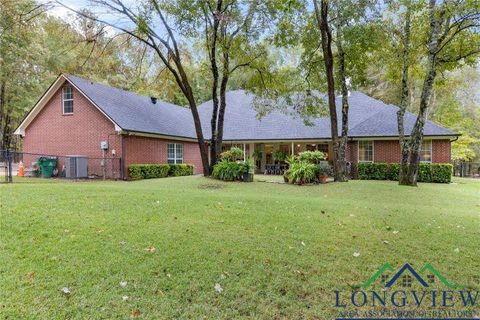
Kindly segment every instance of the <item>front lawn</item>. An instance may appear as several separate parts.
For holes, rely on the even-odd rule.
[[[226,183],[200,177],[181,177],[133,182],[82,182],[48,181],[39,179],[22,180],[10,185],[0,185],[0,319],[123,319],[134,317],[145,319],[226,319],[239,318],[262,319],[330,319],[337,315],[333,290],[364,282],[386,261],[397,267],[408,262],[418,268],[430,261],[445,277],[478,288],[480,233],[480,181],[462,179],[453,184],[420,184],[419,188],[401,187],[389,181],[352,181],[347,183],[300,187],[284,184],[262,182],[246,183]],[[69,288],[70,294],[63,293],[61,288]]]

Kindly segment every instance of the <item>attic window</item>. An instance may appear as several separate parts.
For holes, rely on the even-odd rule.
[[[63,114],[72,114],[73,112],[73,90],[71,86],[65,86],[62,91],[63,95],[62,104],[63,102]]]

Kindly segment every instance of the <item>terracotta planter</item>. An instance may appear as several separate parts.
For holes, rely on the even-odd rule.
[[[320,175],[319,178],[319,182],[322,184],[326,184],[327,182],[327,180],[328,176],[324,175]]]

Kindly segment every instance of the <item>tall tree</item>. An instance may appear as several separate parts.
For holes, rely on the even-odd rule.
[[[193,42],[198,43],[204,48],[211,79],[211,96],[213,107],[210,121],[211,129],[210,167],[217,163],[222,146],[223,138],[224,116],[227,105],[226,98],[226,93],[229,87],[229,81],[237,70],[254,66],[260,58],[266,58],[267,53],[260,39],[275,11],[275,1],[243,0],[200,0],[194,1],[186,0],[181,2],[170,11],[176,19],[176,25],[183,29]]]
[[[410,0],[405,5],[405,17],[403,33],[402,69],[401,86],[401,98],[398,112],[397,113],[397,118],[399,138],[401,153],[399,179],[399,183],[403,185],[408,183],[408,169],[409,143],[405,136],[404,120],[404,116],[409,104],[409,100],[410,96],[409,91],[409,74],[410,44],[411,22],[411,12],[412,10]]]
[[[327,83],[327,90],[328,104],[330,116],[331,133],[334,156],[334,177],[335,181],[345,181],[345,166],[341,164],[345,162],[344,155],[342,160],[342,155],[340,151],[340,144],[341,144],[338,133],[338,121],[335,97],[334,62],[332,50],[332,34],[329,23],[329,0],[321,0],[319,5],[318,0],[313,0],[316,18],[321,35],[321,43],[323,54],[323,58]]]
[[[30,51],[31,46],[35,39],[36,25],[36,20],[45,10],[44,6],[38,4],[33,1],[2,1],[0,4],[0,149],[8,148],[13,146],[13,137],[12,133],[18,120],[23,116],[24,99],[21,95],[22,89],[28,86],[31,81],[29,77],[32,73],[31,69],[35,53]]]
[[[75,10],[59,1],[58,3],[82,16],[97,21],[114,28],[137,39],[152,49],[157,55],[174,78],[176,83],[187,101],[192,114],[199,148],[202,161],[204,175],[209,175],[209,165],[207,148],[202,129],[201,122],[197,106],[197,101],[192,83],[193,76],[189,72],[184,63],[184,52],[180,42],[182,38],[176,32],[172,24],[167,15],[168,9],[173,3],[163,2],[155,0],[138,2],[135,9],[121,0],[91,0],[92,3],[101,6],[111,13],[121,17],[129,22],[127,24],[119,22],[115,23],[86,14],[80,10]]]
[[[406,175],[400,182],[401,184],[415,186],[417,185],[417,178],[420,159],[420,149],[423,139],[423,132],[428,110],[431,103],[432,91],[439,67],[443,64],[454,64],[461,60],[480,54],[480,34],[471,31],[480,26],[480,4],[476,1],[443,1],[439,4],[434,0],[429,0],[427,11],[427,19],[429,27],[428,32],[428,38],[426,43],[427,49],[425,55],[426,62],[424,76],[417,117],[408,142],[408,166]],[[468,46],[463,45],[466,39],[470,42]]]

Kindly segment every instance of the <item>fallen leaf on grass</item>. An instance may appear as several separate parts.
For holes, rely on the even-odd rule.
[[[129,297],[125,295],[126,296],[122,296],[122,300],[125,301],[126,301],[130,298]]]
[[[393,233],[394,234],[398,234],[400,232],[398,230],[394,230]]]
[[[131,316],[133,318],[138,318],[141,314],[140,310],[136,309],[132,311]]]
[[[305,241],[301,241],[301,245],[304,246],[306,246],[304,242]]]
[[[355,257],[359,257],[360,255],[360,253],[358,252],[354,252],[353,255]]]
[[[164,292],[162,290],[158,290],[158,289],[154,291],[155,295],[162,296],[164,296]]]
[[[128,284],[127,281],[122,281],[119,283],[120,287],[125,288],[127,285]]]
[[[150,246],[148,247],[144,250],[150,253],[154,253],[156,250],[156,248],[152,246]]]
[[[383,240],[384,245],[385,244],[389,244],[389,241],[387,240]]]
[[[224,289],[223,289],[219,283],[216,283],[214,287],[215,291],[218,293],[222,293]]]
[[[305,276],[305,273],[303,271],[299,270],[294,270],[294,274],[295,273],[301,276]]]
[[[61,291],[64,295],[69,296],[71,293],[70,289],[67,287],[63,287],[61,290]]]
[[[460,251],[460,249],[459,248],[456,248],[455,247],[454,252],[459,253]]]
[[[36,274],[36,272],[32,272],[34,271],[30,272],[27,274],[27,277],[31,280],[33,280],[35,278]]]

